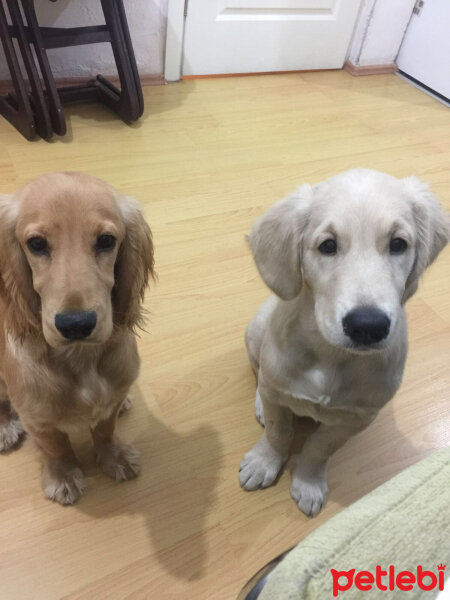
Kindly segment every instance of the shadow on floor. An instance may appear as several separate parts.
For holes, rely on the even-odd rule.
[[[208,548],[204,531],[208,515],[214,503],[222,458],[222,446],[217,431],[208,425],[200,426],[186,433],[179,433],[166,425],[149,410],[138,388],[133,390],[133,408],[121,417],[118,429],[120,437],[125,441],[132,441],[141,452],[141,474],[135,481],[117,483],[110,480],[101,473],[93,462],[92,447],[88,444],[76,449],[88,479],[88,489],[75,508],[95,519],[106,519],[125,514],[142,515],[145,519],[149,539],[153,548],[152,560],[158,560],[167,571],[179,579],[192,580],[204,576]]]

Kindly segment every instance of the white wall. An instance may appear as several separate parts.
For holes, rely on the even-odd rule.
[[[349,61],[356,66],[385,65],[394,63],[411,16],[415,0],[364,0],[349,52]]]
[[[168,0],[124,0],[128,23],[138,66],[141,75],[162,74],[164,70],[164,57]],[[110,44],[95,44],[86,46],[49,50],[48,54],[55,77],[89,76],[98,74],[111,75],[116,73],[115,66]],[[99,0],[59,0],[54,3],[47,0],[36,0],[35,4],[39,22],[43,26],[72,27],[105,23]],[[0,80],[9,80],[9,73],[0,43]]]
[[[415,0],[363,0],[360,16],[356,26],[349,53],[349,60],[356,66],[390,64],[394,62],[411,15]],[[124,0],[129,26],[140,74],[145,75],[160,74],[164,73],[164,59],[168,4],[168,0]],[[56,77],[89,76],[99,73],[106,75],[116,74],[110,44],[96,44],[87,46],[52,50],[48,52],[53,71]],[[47,0],[35,0],[36,8],[40,24],[46,26],[69,27],[103,23],[100,0],[60,0],[54,3]],[[9,74],[0,43],[0,80],[9,80]]]

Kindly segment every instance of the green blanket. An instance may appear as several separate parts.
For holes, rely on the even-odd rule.
[[[392,479],[337,515],[302,541],[272,572],[258,600],[332,600],[337,597],[343,600],[379,600],[404,598],[410,600],[436,599],[439,592],[439,583],[448,578],[445,589],[448,594],[450,583],[450,447],[436,452]],[[420,564],[422,572],[420,588],[417,571]],[[330,569],[348,572],[340,577]],[[396,580],[400,571],[409,571],[413,575],[403,574]],[[447,565],[447,572],[437,568],[440,564]],[[423,591],[427,584],[433,591]],[[430,571],[433,575],[426,575],[422,571]],[[358,575],[362,570],[369,573]]]

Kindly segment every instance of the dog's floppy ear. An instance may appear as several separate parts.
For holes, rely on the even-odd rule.
[[[154,278],[154,261],[152,237],[150,229],[143,216],[137,204],[131,197],[119,197],[118,201],[125,227],[125,237],[119,249],[115,267],[115,283],[113,295],[114,322],[119,325],[123,324],[132,329],[138,326],[142,326],[142,303],[147,285],[150,277]]]
[[[0,295],[4,302],[6,311],[6,327],[15,337],[23,339],[28,333],[39,331],[41,326],[40,315],[40,298],[33,288],[32,273],[23,251],[15,234],[15,229],[19,211],[19,203],[13,195],[0,195]]]
[[[309,209],[312,197],[312,188],[305,184],[295,192],[276,204],[264,215],[256,221],[249,237],[250,244],[257,267],[263,279],[269,288],[283,300],[290,300],[298,295],[302,286],[301,263],[301,236],[307,222]]]
[[[428,185],[415,177],[409,177],[403,180],[407,192],[411,199],[417,235],[417,244],[415,260],[411,271],[407,279],[403,302],[412,296],[417,289],[420,277],[426,269],[437,257],[450,240],[450,217],[442,209],[437,199],[431,192]]]

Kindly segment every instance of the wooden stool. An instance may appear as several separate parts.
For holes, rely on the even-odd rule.
[[[50,138],[53,132],[63,136],[66,131],[66,125],[61,105],[72,102],[96,100],[105,103],[124,121],[128,123],[135,121],[142,115],[144,108],[143,95],[122,0],[100,0],[106,24],[84,27],[62,28],[39,27],[33,0],[7,0],[12,24],[8,25],[4,9],[0,0],[0,34],[10,70],[16,96],[9,95],[0,99],[0,112],[28,139],[32,139],[35,131],[45,138]],[[88,44],[108,41],[112,48],[120,83],[120,89],[100,74],[88,84],[57,88],[52,74],[46,50],[53,48],[68,47]],[[12,42],[12,38],[17,38],[29,79],[31,93],[28,97]],[[31,51],[32,43],[42,76],[41,82]],[[24,24],[20,10],[20,3],[27,23]]]

